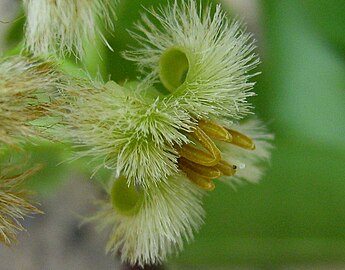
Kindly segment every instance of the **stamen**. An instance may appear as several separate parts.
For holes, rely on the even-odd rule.
[[[213,122],[202,119],[198,122],[198,126],[210,137],[214,139],[227,142],[231,142],[232,141],[232,137],[231,135],[224,127],[217,124]]]
[[[223,127],[213,122],[203,119],[201,119],[193,132],[189,133],[189,134],[193,139],[201,144],[201,145],[207,152],[195,147],[190,144],[186,144],[177,148],[180,157],[178,160],[178,164],[181,170],[185,172],[187,177],[194,183],[203,189],[208,190],[213,190],[215,186],[212,180],[220,177],[224,175],[229,176],[234,176],[236,173],[237,166],[230,164],[226,161],[222,160],[220,151],[212,139],[214,139],[230,143],[249,150],[255,150],[255,145],[252,139],[237,131]]]
[[[208,191],[211,191],[215,189],[215,185],[213,181],[200,175],[182,164],[179,164],[181,169],[181,170],[185,172],[188,178],[188,179],[201,188]]]
[[[206,178],[213,179],[221,177],[223,175],[220,169],[215,166],[213,167],[203,166],[190,161],[184,158],[180,158],[178,162],[183,165],[183,166],[188,168],[198,174]]]
[[[229,164],[229,163],[223,160],[221,160],[215,167],[219,169],[223,174],[227,176],[231,176],[235,175],[237,166],[233,165]]]
[[[180,156],[195,163],[205,166],[209,166],[207,167],[213,166],[217,164],[219,160],[216,158],[207,153],[197,148],[187,144],[178,148],[177,150]]]
[[[194,131],[194,132],[191,133],[191,136],[199,142],[214,158],[216,163],[212,165],[208,165],[211,166],[212,166],[216,164],[221,158],[221,153],[220,151],[215,144],[210,138],[202,129],[197,126]]]
[[[236,145],[245,149],[251,150],[255,150],[255,145],[252,139],[241,133],[237,131],[226,128],[226,129],[232,136],[232,144]]]

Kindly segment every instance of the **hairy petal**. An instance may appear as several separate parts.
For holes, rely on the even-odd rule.
[[[60,87],[60,81],[62,77],[60,73],[56,71],[56,67],[51,61],[41,61],[38,59],[21,56],[6,58],[0,61],[0,144],[16,144],[29,136],[40,136],[37,128],[30,123],[45,116],[48,111],[50,101],[50,97],[56,93]]]
[[[96,169],[102,166],[115,170],[118,176],[124,174],[130,183],[136,183],[146,187],[161,181],[165,181],[168,176],[177,172],[176,160],[178,156],[173,146],[189,142],[186,136],[181,131],[188,131],[191,125],[190,116],[172,102],[167,103],[164,99],[146,97],[139,88],[132,89],[120,86],[113,82],[104,83],[92,83],[83,81],[66,90],[67,100],[60,113],[63,118],[63,126],[57,132],[57,137],[64,137],[68,140],[73,140],[76,146],[77,157],[86,156],[91,157],[99,164]]]
[[[97,25],[97,19],[101,18],[110,29],[114,30],[113,20],[115,16],[114,11],[115,0],[24,0],[24,5],[27,16],[25,39],[26,47],[35,55],[48,55],[52,53],[60,55],[69,54],[73,53],[77,56],[83,57],[84,51],[83,41],[94,42],[96,34],[100,35],[104,42],[106,41]]]
[[[138,31],[131,34],[140,44],[138,48],[125,52],[125,57],[130,60],[136,62],[140,70],[151,79],[157,81],[159,77],[163,83],[169,90],[173,90],[172,97],[179,100],[180,105],[187,111],[199,118],[204,118],[211,115],[215,115],[223,117],[240,118],[249,113],[251,106],[247,103],[247,98],[253,95],[252,88],[254,83],[249,81],[253,75],[248,74],[260,62],[254,52],[255,46],[251,35],[243,31],[241,24],[235,21],[230,22],[218,4],[214,14],[211,12],[211,8],[198,7],[195,0],[181,1],[176,1],[167,7],[151,11],[151,16],[143,15],[142,20],[137,26]]]
[[[144,199],[140,209],[136,214],[128,216],[117,213],[110,203],[103,204],[102,210],[92,219],[100,223],[100,227],[103,228],[110,226],[114,226],[107,245],[107,250],[115,254],[120,253],[122,260],[131,264],[146,265],[158,264],[165,260],[167,256],[182,250],[184,240],[190,242],[193,238],[193,232],[198,230],[203,221],[204,215],[204,211],[201,204],[201,199],[204,192],[188,180],[181,176],[170,177],[168,183],[161,182],[144,194]]]

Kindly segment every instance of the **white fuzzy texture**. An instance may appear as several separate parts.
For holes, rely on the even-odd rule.
[[[39,100],[39,95],[44,93],[48,94],[54,92],[59,86],[59,82],[61,75],[54,69],[56,68],[51,62],[42,62],[36,59],[22,56],[15,56],[17,57],[6,58],[0,61],[0,143],[9,144],[15,144],[29,136],[38,135],[37,130],[30,122],[44,116],[44,112],[48,104]]]
[[[231,144],[220,144],[224,159],[234,165],[238,168],[235,176],[231,177],[222,177],[221,179],[230,184],[235,182],[240,183],[244,181],[252,183],[257,183],[263,175],[264,169],[269,161],[271,156],[271,151],[273,147],[271,143],[275,136],[268,132],[266,127],[259,119],[254,118],[242,122],[242,123],[229,127],[240,132],[251,138],[254,142],[256,146],[255,150],[247,150]]]
[[[117,171],[117,175],[124,175],[129,182],[139,184],[144,187],[166,180],[168,176],[177,172],[177,160],[178,156],[173,146],[187,143],[188,139],[181,131],[188,131],[190,124],[189,115],[177,109],[178,105],[171,102],[167,103],[161,98],[145,98],[143,93],[138,90],[124,88],[112,82],[106,84],[96,83],[92,85],[82,81],[79,85],[73,85],[70,90],[66,90],[66,95],[73,97],[68,99],[66,109],[62,111],[65,126],[69,129],[63,129],[57,134],[72,139],[79,150],[76,157],[85,156],[93,157],[100,165]]]
[[[119,252],[122,260],[131,264],[146,265],[158,264],[164,261],[167,257],[175,252],[182,250],[184,240],[190,242],[193,238],[193,232],[198,230],[203,221],[205,215],[201,201],[203,193],[200,189],[182,176],[170,177],[168,183],[161,182],[156,186],[151,188],[145,195],[143,203],[138,213],[132,216],[123,216],[115,211],[110,203],[104,204],[102,209],[94,219],[101,223],[101,229],[109,226],[113,226],[107,246],[107,251],[116,254]]]
[[[248,80],[253,76],[248,73],[258,64],[259,60],[253,51],[255,47],[251,34],[243,32],[240,22],[229,21],[226,15],[221,9],[220,5],[216,6],[215,14],[211,13],[211,8],[198,7],[195,0],[187,0],[185,1],[177,1],[165,8],[161,8],[158,12],[154,10],[150,11],[152,19],[146,15],[142,15],[142,22],[137,24],[138,32],[131,33],[140,45],[136,48],[125,53],[126,58],[136,62],[140,70],[149,78],[157,81],[159,77],[159,64],[161,55],[170,48],[179,48],[186,53],[189,63],[189,70],[185,82],[172,95],[174,99],[178,98],[180,104],[185,110],[198,117],[219,116],[229,118],[240,118],[249,112],[250,106],[247,101],[247,97],[254,95],[251,91],[254,84]]]
[[[82,57],[84,53],[84,49],[83,42],[89,42],[93,43],[96,36],[98,33],[105,42],[105,39],[97,25],[97,19],[99,18],[105,22],[109,29],[113,30],[114,26],[112,21],[114,17],[114,5],[117,0],[24,0],[24,5],[27,17],[25,37],[25,43],[27,48],[35,55],[46,55],[55,54],[62,55],[74,53],[77,56]]]

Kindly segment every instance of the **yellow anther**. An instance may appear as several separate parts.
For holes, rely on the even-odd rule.
[[[221,177],[223,175],[220,169],[216,166],[210,167],[197,164],[188,160],[184,158],[180,158],[178,162],[185,167],[186,167],[200,175],[206,178],[213,179]]]
[[[198,122],[198,126],[210,137],[214,139],[227,142],[231,142],[232,141],[232,137],[230,133],[223,127],[213,122],[202,119]]]
[[[217,167],[223,174],[227,176],[231,176],[235,175],[236,171],[236,166],[232,165],[227,162],[223,160],[222,160],[216,165],[216,169]]]
[[[207,166],[212,166],[216,164],[221,158],[221,153],[220,151],[215,144],[210,138],[202,129],[197,126],[193,132],[192,131],[191,136],[201,144],[212,156],[215,160],[216,161],[215,164],[209,165],[204,165]]]
[[[213,190],[215,187],[213,179],[219,178],[224,175],[227,176],[235,176],[237,167],[221,159],[221,152],[213,141],[213,139],[230,143],[245,149],[251,150],[255,150],[255,145],[252,139],[237,131],[223,127],[213,122],[203,119],[201,119],[193,132],[189,133],[192,138],[201,145],[203,150],[189,144],[176,148],[180,156],[178,163],[181,170],[186,174],[188,179],[203,189],[208,190]]]
[[[237,131],[229,129],[226,130],[232,135],[232,141],[231,143],[245,149],[252,150],[256,149],[255,148],[255,145],[252,139],[241,133]]]
[[[201,188],[208,191],[211,191],[215,189],[215,185],[213,181],[198,174],[192,170],[182,164],[179,164],[182,170],[183,171],[185,172],[188,179]]]
[[[213,166],[217,164],[219,160],[217,159],[219,158],[214,157],[207,153],[197,148],[187,144],[188,145],[182,145],[184,146],[178,148],[177,150],[180,156],[195,163],[205,166]]]

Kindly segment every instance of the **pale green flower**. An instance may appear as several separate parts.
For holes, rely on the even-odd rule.
[[[129,181],[147,187],[160,181],[177,172],[177,153],[173,146],[188,143],[187,136],[180,131],[188,131],[190,127],[190,119],[189,115],[178,109],[178,104],[171,102],[167,102],[159,96],[152,97],[154,89],[141,90],[137,83],[121,86],[111,81],[106,84],[81,81],[66,90],[67,101],[66,107],[62,106],[62,113],[64,125],[58,132],[58,137],[71,138],[80,149],[77,153],[77,157],[90,156],[102,166],[115,170],[118,176],[125,175]],[[150,92],[147,96],[144,92]]]
[[[35,55],[46,55],[55,54],[62,55],[74,53],[78,57],[84,56],[84,42],[94,42],[96,35],[100,35],[104,42],[109,46],[97,24],[97,19],[99,18],[104,21],[106,25],[110,30],[114,30],[113,20],[115,16],[114,11],[115,0],[29,0],[24,0],[24,5],[27,17],[25,36],[25,43],[27,48]]]
[[[165,88],[172,92],[172,97],[178,99],[181,107],[197,118],[213,116],[235,119],[247,114],[250,108],[246,98],[253,95],[252,88],[255,83],[248,81],[253,75],[248,73],[260,62],[254,51],[254,43],[252,35],[244,32],[239,22],[229,21],[225,13],[221,10],[221,6],[217,5],[214,15],[209,8],[198,7],[195,0],[181,1],[176,1],[172,4],[158,11],[152,10],[150,17],[144,14],[141,22],[136,25],[138,31],[131,34],[139,43],[138,48],[125,52],[125,58],[136,62],[141,72],[151,80],[157,81],[159,78]]]
[[[209,8],[203,11],[192,0],[175,3],[160,11],[151,13],[160,26],[155,26],[145,15],[138,27],[143,35],[133,34],[141,43],[141,48],[126,53],[126,57],[137,62],[145,77],[142,82],[127,82],[121,86],[113,82],[103,83],[75,83],[65,90],[66,100],[62,113],[64,126],[68,128],[57,132],[58,136],[66,136],[75,142],[78,156],[87,156],[98,161],[100,165],[114,170],[117,179],[110,190],[111,200],[103,204],[103,210],[94,218],[104,226],[111,225],[113,229],[106,250],[120,253],[123,261],[140,265],[160,263],[169,255],[182,249],[184,239],[189,240],[202,223],[204,214],[201,205],[201,196],[216,187],[215,181],[220,180],[231,184],[240,180],[257,182],[262,173],[262,162],[269,160],[272,135],[268,134],[262,123],[255,119],[243,123],[241,119],[249,113],[250,106],[246,98],[253,95],[250,71],[259,61],[253,52],[254,47],[250,34],[245,34],[238,23],[230,23],[218,5],[213,16]],[[155,87],[159,83],[171,92],[166,95],[160,93]]]
[[[108,190],[110,197],[109,201],[103,202],[99,213],[90,220],[98,222],[101,229],[111,226],[113,228],[110,234],[106,250],[115,254],[121,254],[122,261],[135,265],[147,265],[163,263],[169,256],[182,250],[184,241],[188,242],[193,239],[193,235],[203,223],[204,213],[202,206],[202,198],[206,190],[211,190],[215,188],[213,180],[218,179],[231,185],[240,181],[247,181],[254,182],[258,181],[262,174],[262,162],[269,160],[271,146],[269,142],[274,137],[268,133],[260,121],[254,119],[233,127],[245,132],[255,139],[255,149],[250,149],[245,145],[254,145],[252,140],[246,141],[246,136],[242,134],[235,140],[236,144],[230,144],[226,142],[216,141],[215,146],[222,150],[222,159],[217,161],[216,165],[204,166],[181,156],[178,161],[180,172],[168,177],[166,181],[149,186],[149,188],[143,189],[139,185],[129,184],[126,178],[121,175]],[[227,164],[234,164],[235,169]]]
[[[36,166],[19,174],[19,171],[22,171],[21,166],[17,165],[5,165],[1,164],[0,167],[0,242],[9,245],[13,244],[16,240],[17,232],[25,230],[20,221],[26,216],[33,214],[43,213],[30,203],[28,201],[27,192],[20,187],[23,181],[30,177],[39,170],[42,166]]]
[[[199,141],[198,134],[205,138],[203,142],[206,149],[216,155],[208,166],[214,166],[221,160],[220,153],[211,139],[216,134],[212,134],[212,121],[225,123],[224,126],[231,126],[234,120],[248,113],[249,106],[246,100],[254,83],[248,81],[251,76],[247,73],[259,62],[253,51],[254,47],[250,34],[244,34],[238,23],[230,23],[218,5],[214,16],[208,8],[201,14],[194,1],[189,1],[179,4],[174,4],[161,11],[162,15],[152,11],[153,16],[162,24],[159,29],[144,16],[145,25],[138,25],[144,36],[135,35],[143,47],[125,54],[127,58],[137,61],[140,68],[147,76],[142,83],[128,83],[122,87],[114,84],[100,85],[72,85],[73,101],[67,105],[65,117],[67,126],[71,132],[61,132],[61,134],[70,134],[76,144],[82,147],[77,156],[89,156],[102,161],[104,166],[116,170],[118,175],[124,175],[129,181],[148,187],[153,182],[165,181],[168,176],[177,173],[177,167],[182,168],[190,167],[187,161],[177,164],[178,157],[188,158],[192,154],[206,158],[209,153],[204,154],[200,151],[187,145],[194,140]],[[152,86],[152,82],[159,78],[164,87],[172,92],[168,95],[162,95]],[[217,175],[224,173],[234,175],[235,167],[222,161],[223,172],[218,172]],[[232,135],[219,125],[216,132],[221,132],[222,140],[231,141]],[[212,189],[212,182],[206,181],[207,189]],[[198,126],[201,122],[207,122],[203,129]],[[211,129],[211,134],[205,134],[205,128]],[[67,89],[67,96],[71,95],[71,91]]]
[[[0,62],[0,144],[16,144],[29,136],[39,135],[37,128],[31,122],[45,116],[50,106],[50,100],[41,96],[49,97],[50,94],[55,92],[59,87],[60,75],[56,70],[54,65],[48,61],[41,61],[37,59],[21,56],[2,59]]]
[[[113,226],[107,246],[107,251],[121,254],[122,261],[132,264],[145,265],[158,264],[164,261],[167,257],[175,252],[182,250],[184,240],[188,242],[193,239],[193,232],[198,230],[203,221],[205,214],[202,205],[201,198],[204,192],[181,175],[177,175],[169,178],[167,183],[161,182],[151,188],[145,192],[132,185],[128,186],[125,178],[121,177],[114,182],[114,187],[109,191],[111,200],[102,203],[102,210],[93,219],[97,220],[100,224],[101,230],[108,226]]]

